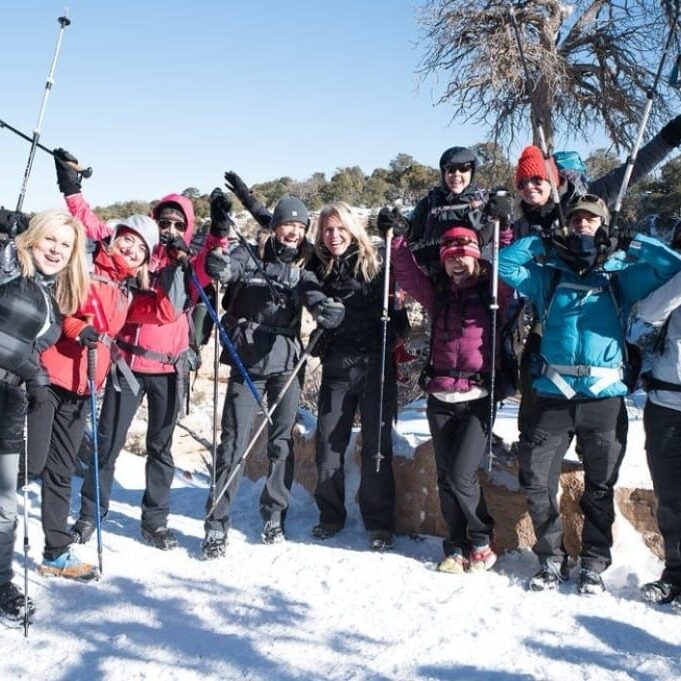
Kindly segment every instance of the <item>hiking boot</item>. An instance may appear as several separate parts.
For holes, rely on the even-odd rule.
[[[265,523],[261,535],[261,539],[264,544],[270,544],[281,543],[285,541],[285,537],[283,529],[279,522],[270,520]]]
[[[178,542],[174,533],[166,527],[164,526],[152,529],[142,526],[141,533],[145,540],[155,547],[161,550],[172,550],[178,546]]]
[[[375,530],[370,532],[370,548],[374,551],[382,551],[391,550],[394,546],[393,533],[388,530]]]
[[[437,569],[438,571],[451,574],[464,574],[468,567],[467,562],[462,553],[454,553],[454,554],[447,556],[438,564]]]
[[[218,529],[208,529],[201,546],[203,559],[206,560],[213,560],[224,556],[226,552],[226,547],[228,542],[226,533],[222,530]]]
[[[343,525],[331,523],[323,523],[321,522],[313,528],[312,533],[313,537],[320,540],[325,540],[334,536],[343,529]]]
[[[678,596],[681,596],[681,587],[673,584],[663,579],[644,584],[641,588],[641,593],[643,600],[653,603],[660,604],[672,603]]]
[[[70,531],[74,543],[84,544],[88,542],[96,532],[96,521],[87,519],[80,517],[71,528]]]
[[[584,595],[594,595],[604,593],[606,589],[601,576],[600,573],[590,569],[582,567],[579,573],[577,585],[577,593]]]
[[[0,617],[11,622],[22,622],[27,614],[28,623],[31,623],[35,610],[32,600],[30,598],[26,599],[23,593],[15,584],[10,581],[0,585]],[[28,613],[26,613],[26,602],[28,602]]]
[[[488,544],[481,547],[474,547],[471,551],[469,557],[469,572],[482,572],[490,569],[496,562],[497,555]]]
[[[550,558],[541,560],[541,568],[530,580],[528,585],[530,590],[535,591],[553,590],[569,579],[569,570],[567,560],[558,561]]]
[[[99,573],[96,567],[79,559],[69,551],[68,551],[53,559],[44,559],[42,563],[38,568],[38,572],[45,576],[57,576],[84,582],[88,582],[99,578]]]

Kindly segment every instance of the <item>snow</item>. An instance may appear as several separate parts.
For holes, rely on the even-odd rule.
[[[307,680],[471,680],[514,681],[556,679],[675,681],[681,676],[681,619],[668,608],[644,604],[637,595],[640,584],[658,576],[662,566],[643,544],[635,530],[619,516],[613,564],[604,577],[609,591],[601,596],[577,596],[572,580],[554,593],[529,593],[524,584],[537,568],[529,550],[502,555],[492,572],[454,577],[434,571],[442,552],[439,538],[398,536],[394,551],[381,554],[369,551],[355,501],[350,502],[347,528],[325,543],[309,537],[318,515],[312,498],[304,488],[294,483],[284,545],[261,545],[258,499],[263,483],[243,480],[235,503],[227,557],[210,563],[199,560],[203,510],[210,481],[205,473],[177,470],[173,487],[170,526],[177,532],[180,546],[167,554],[144,544],[139,537],[139,504],[143,493],[144,459],[125,451],[119,458],[110,514],[103,525],[104,572],[100,582],[82,584],[36,574],[42,548],[38,484],[31,484],[29,492],[29,590],[39,609],[26,641],[21,629],[0,628],[0,679],[229,679],[280,681]],[[623,480],[647,482],[640,417],[631,421],[629,450],[623,468]],[[423,435],[423,413],[417,403],[406,410],[398,427],[404,442]],[[500,414],[495,431],[512,441],[516,406],[509,403]],[[358,483],[358,471],[352,466],[347,475],[348,499],[353,501]],[[23,582],[20,522],[15,564],[18,584]],[[95,541],[75,550],[80,557],[96,563]],[[77,477],[71,505],[76,508],[80,481]]]

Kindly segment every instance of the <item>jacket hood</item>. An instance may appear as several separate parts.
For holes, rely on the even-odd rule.
[[[179,205],[186,218],[187,224],[187,228],[183,235],[183,239],[188,246],[191,241],[195,227],[195,217],[192,201],[186,197],[179,194],[172,193],[162,197],[152,210],[151,217],[156,221],[159,208],[165,204],[172,203]]]

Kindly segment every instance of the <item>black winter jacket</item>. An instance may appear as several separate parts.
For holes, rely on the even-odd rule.
[[[0,245],[3,263],[0,272],[0,367],[22,380],[43,383],[49,382],[39,360],[40,353],[57,341],[60,335],[62,319],[52,293],[53,282],[39,273],[30,278],[21,275],[14,247],[12,242],[5,242]]]
[[[229,266],[220,277],[222,282],[229,285],[222,302],[223,308],[227,311],[223,319],[242,362],[253,376],[268,376],[292,370],[299,359],[302,347],[299,338],[301,315],[303,305],[313,312],[316,305],[326,298],[317,279],[313,273],[287,262],[287,249],[279,249],[273,236],[266,241],[262,260],[252,246],[239,245],[229,252]],[[276,292],[276,296],[255,265],[247,247],[257,259]],[[224,350],[221,357],[221,363],[233,365],[232,357]],[[215,276],[208,256],[205,269],[211,276]]]

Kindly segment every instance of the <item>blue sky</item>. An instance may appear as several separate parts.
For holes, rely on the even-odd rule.
[[[415,72],[424,53],[417,13],[420,4],[411,0],[183,0],[114,1],[74,0],[68,4],[72,25],[66,29],[42,126],[41,142],[50,148],[63,146],[96,171],[83,190],[93,206],[129,199],[147,200],[194,185],[205,193],[221,183],[224,170],[235,169],[250,184],[286,175],[302,180],[318,170],[331,175],[338,166],[359,165],[365,173],[387,165],[399,152],[408,153],[424,164],[435,165],[443,148],[483,141],[487,131],[452,121],[450,108],[434,104],[444,83],[420,80]],[[0,44],[0,118],[30,135],[36,121],[65,4],[50,0],[8,0],[3,3],[3,35]],[[30,144],[0,128],[0,204],[15,206]],[[24,206],[29,211],[61,204],[51,157],[38,151]]]

